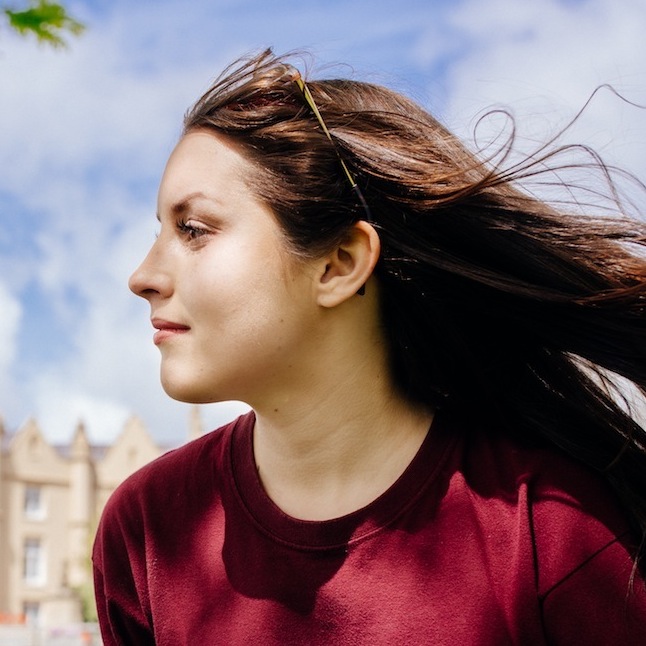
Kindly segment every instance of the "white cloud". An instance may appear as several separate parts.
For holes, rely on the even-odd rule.
[[[86,424],[91,441],[99,444],[116,436],[115,429],[122,429],[131,412],[120,403],[106,399],[97,399],[71,388],[74,384],[65,383],[61,380],[44,380],[43,386],[35,394],[36,409],[43,428],[50,440],[55,443],[64,443],[69,442],[77,422],[82,419]]]
[[[14,297],[4,283],[0,280],[0,390],[8,381],[8,373],[16,357],[17,347],[17,335],[22,313],[22,308],[18,299]]]
[[[522,134],[529,139],[543,140],[563,127],[582,107],[596,88],[608,83],[630,100],[646,105],[646,71],[641,63],[646,57],[646,40],[643,35],[646,24],[646,5],[636,0],[589,0],[573,3],[564,3],[557,0],[492,0],[486,3],[467,0],[452,15],[452,24],[470,44],[452,66],[450,74],[450,99],[447,112],[451,125],[465,135],[473,124],[472,118],[486,106],[508,106],[517,115]],[[627,105],[607,91],[602,91],[568,136],[568,140],[591,145],[634,171],[642,171],[646,166],[646,154],[643,150],[644,112]]]
[[[20,399],[20,392],[15,377],[15,368],[18,361],[18,332],[22,317],[23,309],[21,303],[10,291],[1,279],[0,281],[0,406],[0,422],[10,422],[17,415],[23,415],[19,405]]]

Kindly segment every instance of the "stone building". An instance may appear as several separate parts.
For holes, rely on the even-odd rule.
[[[111,446],[90,446],[84,425],[79,422],[69,446],[54,446],[48,443],[35,421],[31,419],[13,435],[9,435],[0,420],[0,623],[31,622],[46,626],[79,623],[94,612],[89,554],[98,518],[109,496],[119,483],[135,470],[163,453],[165,449],[155,443],[140,420],[134,417],[126,423],[122,432]],[[190,422],[189,439],[201,433],[199,414],[195,408]]]

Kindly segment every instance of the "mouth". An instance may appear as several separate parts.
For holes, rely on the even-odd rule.
[[[189,331],[190,327],[185,325],[157,318],[153,318],[151,322],[156,331],[153,337],[153,342],[158,345],[167,340],[176,337]]]

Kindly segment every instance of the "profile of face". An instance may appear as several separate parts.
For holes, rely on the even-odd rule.
[[[170,396],[181,401],[200,403],[237,399],[254,405],[271,402],[299,378],[296,357],[305,357],[311,346],[311,333],[318,310],[315,301],[312,273],[306,262],[294,257],[270,208],[257,200],[243,180],[254,169],[232,143],[209,131],[192,131],[183,137],[170,157],[161,182],[158,199],[159,234],[146,258],[129,280],[131,291],[150,302],[155,342],[161,352],[161,378],[163,387]]]

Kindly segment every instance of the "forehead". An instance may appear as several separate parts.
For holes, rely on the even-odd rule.
[[[181,139],[169,157],[159,188],[157,213],[160,220],[164,214],[175,214],[186,213],[194,204],[199,212],[206,203],[205,211],[218,218],[220,223],[227,222],[230,226],[235,220],[238,231],[248,229],[263,230],[285,252],[294,255],[294,251],[273,209],[250,188],[247,179],[255,175],[255,168],[233,142],[226,137],[210,131],[196,130],[188,133]]]
[[[235,147],[232,143],[215,133],[203,131],[192,131],[183,136],[169,157],[160,185],[160,200],[177,198],[177,193],[189,194],[196,192],[215,193],[221,199],[246,196],[252,198],[251,194],[243,179],[251,170],[251,165]]]

